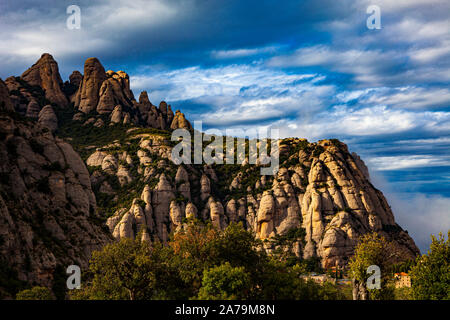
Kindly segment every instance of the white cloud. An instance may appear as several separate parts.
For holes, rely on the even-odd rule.
[[[446,56],[450,56],[450,40],[446,41],[442,41],[439,45],[435,46],[411,50],[409,55],[413,61],[424,64],[434,62],[442,59],[446,57]],[[449,25],[450,28],[450,22]]]
[[[355,86],[370,87],[380,87],[390,85],[398,85],[450,81],[450,67],[444,58],[450,55],[450,48],[447,41],[438,45],[425,47],[420,49],[413,47],[406,49],[368,49],[364,48],[358,49],[339,49],[325,45],[317,45],[298,49],[294,53],[272,57],[266,62],[269,67],[287,68],[292,67],[325,67],[332,71],[352,75]],[[441,67],[436,67],[430,63],[444,63]],[[410,68],[406,68],[409,59],[411,63]]]
[[[394,170],[410,168],[428,167],[439,166],[450,166],[450,156],[444,156],[422,155],[403,155],[401,156],[384,156],[368,158],[367,162],[372,169],[380,171],[390,170]]]
[[[357,99],[359,103],[363,103],[367,105],[385,105],[396,108],[416,110],[423,109],[432,109],[446,107],[450,106],[450,90],[447,88],[429,88],[408,86],[406,87],[397,87],[391,88],[387,87],[373,88],[368,88],[364,90],[360,90],[344,91],[338,94],[337,98],[344,103]]]
[[[435,144],[443,144],[450,143],[450,137],[440,137],[438,138],[422,139],[402,140],[395,141],[394,143],[398,144],[402,144],[406,143],[411,144],[428,144],[426,145]]]
[[[101,39],[89,39],[84,30],[71,30],[58,28],[48,29],[44,32],[38,29],[30,30],[17,31],[13,38],[8,41],[0,42],[0,51],[9,53],[31,62],[35,62],[39,58],[42,53],[48,52],[60,57],[66,55],[77,54],[81,54],[87,51],[91,51],[104,49],[112,44],[107,40]]]
[[[273,57],[268,62],[268,66],[279,67],[307,67],[314,66],[327,67],[334,71],[353,75],[355,80],[366,85],[379,84],[383,82],[381,76],[384,72],[383,70],[393,67],[402,60],[402,55],[394,51],[384,51],[377,49],[370,50],[360,49],[347,49],[343,50],[324,45],[318,45],[316,46],[301,48],[291,54]]]
[[[331,35],[331,43],[314,44],[302,47],[291,53],[274,56],[267,62],[269,66],[284,68],[295,67],[316,67],[325,68],[335,72],[347,74],[352,76],[354,87],[416,85],[420,83],[450,82],[450,19],[445,14],[441,13],[450,11],[450,2],[442,0],[423,1],[419,0],[407,1],[360,1],[355,5],[355,9],[342,18],[324,22],[319,25],[319,29]],[[378,31],[363,30],[366,27],[359,11],[373,4],[381,6],[382,24],[382,30]]]
[[[417,7],[426,7],[440,5],[445,5],[448,3],[444,0],[394,0],[396,1],[388,0],[362,0],[361,3],[366,6],[373,5],[379,5],[383,13],[384,9],[388,13],[390,13],[407,9],[417,9]]]
[[[363,137],[377,135],[398,133],[408,131],[418,127],[417,118],[420,117],[412,113],[400,110],[393,110],[382,106],[369,108],[355,109],[343,105],[334,107],[332,110],[324,110],[310,118],[303,118],[300,113],[299,119],[282,121],[277,125],[282,128],[285,136],[294,136],[307,137],[308,139],[315,140],[323,138],[330,138],[338,136],[356,136]],[[297,121],[299,125],[296,131],[287,130],[284,125]]]
[[[90,10],[90,17],[88,17],[93,25],[101,29],[112,28],[116,30],[126,27],[148,27],[153,25],[164,24],[169,20],[174,18],[178,11],[176,6],[170,6],[167,2],[159,0],[148,1],[142,0],[127,1],[123,0],[114,0],[109,3],[101,7]]]
[[[216,59],[229,59],[246,57],[253,56],[266,53],[275,53],[281,47],[271,46],[267,46],[269,47],[253,48],[244,48],[229,50],[215,50],[211,51],[211,56]]]
[[[205,69],[198,67],[185,68],[166,72],[151,72],[144,74],[131,77],[131,83],[133,90],[138,91],[147,88],[151,89],[150,95],[152,99],[158,100],[162,98],[171,101],[195,99],[206,97],[228,96],[242,99],[253,96],[258,98],[252,98],[257,101],[264,98],[271,99],[278,96],[288,90],[299,94],[306,91],[311,90],[317,86],[310,82],[318,76],[314,74],[290,74],[277,70],[272,70],[256,65],[236,65],[234,64],[223,67],[217,67]],[[215,104],[216,107],[223,107],[223,106]]]
[[[425,40],[429,42],[434,40],[440,41],[449,37],[449,20],[436,20],[434,21],[420,20],[416,18],[405,17],[397,23],[389,25],[389,33],[385,37],[394,41],[408,42],[416,42]]]
[[[440,231],[446,236],[450,226],[450,198],[437,195],[415,194],[404,195],[395,193],[388,193],[387,197],[392,207],[397,223],[407,230],[421,250],[422,254],[426,253],[431,242],[431,234],[437,236]]]
[[[274,126],[279,126],[284,136],[297,136],[306,137],[313,140],[327,137],[346,136],[364,137],[424,130],[431,132],[443,134],[450,132],[450,112],[431,112],[426,110],[438,107],[442,108],[450,103],[450,91],[446,89],[407,87],[390,88],[386,87],[341,91],[333,85],[326,85],[316,79],[323,79],[324,75],[310,74],[290,74],[284,71],[257,64],[255,65],[233,65],[204,69],[197,67],[175,70],[168,72],[152,72],[137,76],[132,76],[131,83],[134,89],[148,88],[151,100],[157,102],[165,98],[170,102],[189,100],[210,106],[212,111],[199,117],[210,126],[222,126],[249,125],[258,121],[271,121]],[[346,105],[352,101],[358,101],[354,107]],[[183,108],[175,103],[176,108]]]
[[[431,234],[437,236],[439,232],[443,232],[445,236],[450,228],[450,197],[436,194],[429,194],[417,192],[409,192],[405,193],[399,190],[395,182],[388,182],[382,172],[378,171],[370,170],[370,174],[372,182],[378,189],[382,190],[392,209],[396,221],[403,229],[407,230],[423,254],[426,253],[431,242]],[[421,181],[420,184],[426,183],[429,181]],[[409,185],[415,181],[408,181]]]

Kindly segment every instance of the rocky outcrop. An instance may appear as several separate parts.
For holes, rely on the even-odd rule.
[[[89,166],[95,166],[93,167],[101,166],[103,162],[103,160],[108,154],[108,153],[98,150],[92,154],[91,155],[87,160],[86,163]]]
[[[4,81],[7,87],[9,92],[9,97],[13,106],[14,111],[22,115],[30,118],[37,119],[40,111],[46,105],[53,103],[45,96],[49,94],[45,90],[38,85],[31,85],[25,80],[19,77],[9,77]]]
[[[358,169],[362,172],[365,178],[370,181],[370,177],[369,170],[368,168],[360,157],[359,155],[354,152],[352,152],[352,156]]]
[[[143,120],[148,126],[156,128],[159,128],[158,117],[158,111],[155,106],[150,103],[148,96],[147,91],[142,91],[139,97],[139,102],[137,105],[139,111],[142,116]]]
[[[3,80],[0,79],[0,111],[6,111],[10,112],[14,111],[14,107],[10,99],[8,89],[3,81]]]
[[[262,196],[257,214],[257,233],[258,237],[262,239],[266,239],[274,235],[273,230],[274,232],[274,227],[273,223],[274,221],[275,207],[275,203],[274,199],[272,195],[268,190]]]
[[[185,209],[185,217],[188,219],[193,219],[197,217],[197,213],[198,211],[196,207],[193,203],[189,202],[188,202]]]
[[[99,98],[99,92],[103,82],[106,78],[105,69],[97,58],[89,58],[85,61],[84,70],[84,76],[80,86],[76,94],[74,102],[76,108],[82,112],[87,113],[96,110]]]
[[[120,185],[124,185],[132,182],[133,180],[133,178],[128,170],[125,166],[121,165],[120,164],[116,174],[116,175],[119,181]]]
[[[200,181],[200,185],[201,187],[200,189],[201,199],[204,201],[210,197],[211,193],[211,189],[210,180],[206,174],[202,174]]]
[[[39,113],[38,118],[38,122],[40,125],[49,129],[53,132],[55,132],[58,127],[58,120],[55,113],[54,113],[53,109],[50,105],[46,105]]]
[[[64,272],[68,265],[74,264],[86,267],[92,251],[100,248],[110,240],[110,236],[98,221],[96,214],[96,201],[86,167],[82,160],[69,144],[55,137],[41,126],[24,121],[15,120],[3,113],[0,118],[0,258],[3,268],[9,268],[11,277],[16,273],[18,279],[30,284],[51,287],[57,279],[62,279],[60,285],[65,284]]]
[[[38,118],[41,110],[41,108],[37,101],[33,99],[27,104],[25,116],[31,118]]]
[[[171,124],[170,128],[173,129],[185,129],[190,130],[193,128],[192,127],[189,121],[186,120],[185,115],[178,110],[177,110]]]
[[[122,107],[119,105],[117,105],[114,109],[112,113],[111,114],[111,123],[120,123],[122,120]]]
[[[103,66],[97,58],[90,58],[86,60],[84,68],[84,75],[75,97],[74,102],[76,108],[85,113],[88,113],[95,110],[100,114],[111,113],[116,106],[125,107],[131,107],[131,102],[134,98],[129,86],[129,78],[127,74],[122,71],[114,72],[110,70],[106,73]]]
[[[61,89],[63,83],[59,73],[58,65],[51,55],[45,52],[38,61],[30,68],[21,75],[21,78],[26,81],[29,85],[41,87],[45,92],[45,97],[51,102],[61,106],[66,106],[68,103],[67,99]]]
[[[155,223],[156,230],[159,238],[162,242],[167,242],[169,233],[167,226],[169,222],[168,215],[171,201],[175,198],[175,194],[171,185],[164,174],[161,174],[159,181],[155,188],[152,196],[153,212]]]
[[[225,166],[217,166],[214,170],[211,166],[197,167],[182,165],[178,166],[164,160],[159,160],[157,168],[153,167],[155,158],[161,157],[168,160],[167,154],[158,152],[167,146],[163,139],[156,140],[155,135],[141,135],[136,154],[126,154],[137,161],[133,163],[141,175],[133,178],[153,183],[145,186],[146,213],[151,226],[145,228],[149,238],[165,242],[170,232],[177,232],[188,219],[195,218],[211,222],[214,227],[223,229],[232,222],[240,222],[262,240],[267,250],[274,250],[271,239],[281,235],[298,234],[291,249],[297,255],[305,258],[320,257],[324,267],[346,264],[360,236],[375,231],[393,241],[406,258],[412,258],[419,252],[413,241],[396,223],[391,210],[381,192],[373,187],[368,178],[367,168],[359,157],[349,153],[346,145],[336,140],[325,140],[310,144],[305,139],[282,139],[279,143],[284,159],[276,176],[259,176],[259,165],[243,166],[232,174],[228,171],[221,171]],[[124,230],[135,230],[131,237],[138,237],[137,228],[127,226]],[[87,161],[97,164],[93,160],[100,156],[98,150]],[[124,222],[133,224],[133,220],[127,216]],[[116,228],[120,219],[115,220],[111,224]],[[122,214],[119,209],[113,217]]]
[[[372,186],[362,165],[357,163],[344,144],[325,140],[318,143],[318,148],[324,148],[323,152],[317,157],[311,158],[308,179],[309,183],[302,198],[301,206],[302,210],[303,226],[306,230],[306,240],[305,257],[316,256],[323,257],[325,266],[330,266],[334,264],[345,265],[359,237],[368,232],[376,231],[397,242],[407,256],[412,257],[419,252],[411,238],[396,224],[391,210],[382,194]],[[410,239],[404,241],[405,236]]]
[[[191,189],[188,172],[186,170],[183,166],[179,166],[175,177],[175,183],[178,187],[177,186],[178,191],[185,199],[190,200],[191,200],[191,195],[190,193]]]
[[[82,82],[83,78],[83,75],[78,71],[76,70],[72,72],[72,73],[69,77],[70,84],[77,88],[79,88]]]
[[[48,99],[57,97],[57,86],[42,88],[43,83],[59,83],[55,66],[49,57],[44,57],[21,78],[11,77],[0,83],[0,106],[3,111],[2,129],[8,133],[0,135],[3,145],[3,181],[7,181],[13,195],[34,194],[33,187],[39,188],[38,195],[49,191],[53,194],[44,200],[45,206],[41,208],[47,221],[52,209],[64,207],[64,222],[54,217],[60,226],[71,222],[69,215],[79,211],[86,221],[97,221],[92,215],[95,209],[94,191],[99,203],[98,212],[109,219],[107,225],[115,238],[128,237],[150,242],[155,241],[167,242],[171,232],[178,232],[189,219],[201,219],[221,230],[233,222],[240,223],[262,240],[267,251],[275,249],[273,240],[285,236],[293,237],[293,252],[301,258],[320,257],[324,267],[346,264],[359,237],[365,233],[376,231],[395,243],[406,258],[413,258],[419,251],[407,233],[399,227],[383,194],[371,184],[368,169],[358,155],[350,153],[346,145],[336,140],[325,140],[314,143],[292,138],[279,140],[280,168],[276,176],[260,176],[263,159],[258,159],[256,166],[248,163],[252,155],[239,155],[245,162],[240,166],[175,165],[171,160],[172,143],[168,132],[181,128],[192,130],[191,124],[179,110],[173,113],[170,105],[163,101],[157,107],[151,103],[147,93],[143,91],[136,102],[130,89],[129,76],[123,71],[106,71],[97,58],[86,59],[84,75],[74,72],[63,86],[63,91],[74,105],[76,110],[70,117],[76,126],[98,132],[103,128],[113,133],[109,142],[108,137],[102,136],[98,143],[90,143],[79,147],[91,172],[90,177],[78,162],[79,158],[63,141],[53,138],[51,131],[56,130],[58,122],[53,114],[61,109],[49,105]],[[14,122],[7,114],[13,110],[37,119],[40,125],[16,131]],[[4,199],[8,211],[14,206],[14,200]],[[26,198],[25,212],[32,202]],[[90,231],[79,232],[90,239]],[[43,70],[50,70],[50,76],[43,76]],[[57,231],[54,237],[63,237]],[[148,126],[159,130],[147,130]]]
[[[111,70],[106,71],[97,58],[90,58],[86,60],[84,70],[84,76],[74,72],[71,76],[70,85],[78,88],[76,93],[69,99],[74,102],[75,107],[82,112],[87,113],[94,111],[99,115],[106,114],[110,116],[111,123],[116,124],[133,124],[160,129],[181,128],[191,129],[191,125],[186,119],[184,115],[179,111],[175,116],[170,105],[163,101],[160,104],[158,108],[150,103],[146,90],[141,92],[138,103],[135,99],[133,93],[130,88],[129,75],[123,71],[119,71],[115,72]]]
[[[73,104],[78,113],[73,115],[73,120],[82,121],[84,125],[90,125],[98,127],[114,124],[143,126],[164,130],[171,130],[179,128],[192,129],[191,125],[180,111],[173,113],[170,105],[163,101],[157,107],[150,102],[146,91],[140,92],[139,101],[135,100],[134,95],[130,88],[130,79],[128,74],[123,71],[106,70],[97,58],[89,58],[85,61],[83,74],[76,70],[69,76],[69,80],[63,83],[59,74],[58,65],[51,55],[44,53],[39,60],[19,77],[10,77],[5,80],[14,110],[27,117],[37,119],[42,108],[48,105],[63,107],[67,106],[69,102]],[[108,115],[109,121],[105,121],[104,115]],[[83,115],[89,114],[89,118],[84,117]]]
[[[185,213],[181,204],[173,200],[170,204],[169,210],[170,218],[172,225],[172,229],[177,230],[182,226],[183,218],[185,217]]]
[[[134,97],[129,87],[129,77],[126,73],[122,71],[116,72],[110,70],[106,73],[108,78],[104,80],[100,88],[99,95],[99,100],[96,109],[99,114],[110,113],[113,111],[115,106],[119,105],[125,108],[126,107],[131,108],[132,105],[131,100],[134,100]]]
[[[220,230],[225,228],[227,224],[227,222],[224,216],[224,210],[223,206],[220,201],[215,201],[213,197],[210,197],[207,203],[205,210],[207,213],[209,210],[209,218],[208,215],[204,215],[208,220],[208,217],[211,221],[212,225],[216,228]]]

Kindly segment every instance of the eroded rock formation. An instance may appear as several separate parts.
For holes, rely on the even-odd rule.
[[[86,267],[92,251],[100,248],[112,238],[102,227],[96,214],[96,200],[92,189],[88,170],[80,157],[67,142],[55,137],[45,126],[52,125],[52,120],[44,116],[47,112],[45,108],[41,111],[40,124],[15,119],[4,112],[10,110],[12,104],[4,94],[4,84],[0,80],[0,254],[2,266],[7,266],[18,279],[32,284],[52,287],[55,277],[61,278],[68,265],[75,264]]]
[[[45,97],[51,102],[61,106],[66,106],[68,102],[66,97],[61,89],[63,84],[61,77],[60,77],[58,65],[51,55],[45,52],[38,61],[30,68],[21,75],[22,79],[32,86],[40,86],[45,92]]]
[[[169,131],[181,128],[191,130],[192,126],[180,110],[173,113],[170,105],[163,101],[157,107],[151,103],[146,91],[142,91],[137,102],[130,88],[129,77],[124,71],[106,71],[97,58],[86,59],[83,75],[75,70],[63,86],[54,58],[46,54],[21,77],[10,77],[0,83],[0,179],[0,235],[5,241],[0,241],[2,255],[8,257],[7,265],[19,272],[20,279],[45,285],[51,285],[56,268],[75,261],[85,265],[91,251],[107,242],[110,236],[117,239],[125,237],[167,243],[170,233],[182,229],[189,219],[201,219],[222,230],[232,222],[241,223],[263,241],[268,252],[273,249],[271,239],[300,230],[293,251],[304,258],[320,257],[324,267],[346,264],[359,237],[365,233],[376,231],[393,241],[406,258],[412,258],[419,252],[413,241],[395,221],[393,213],[382,193],[371,184],[367,167],[358,155],[350,153],[346,145],[336,140],[325,140],[314,143],[292,138],[279,140],[280,168],[275,176],[260,176],[261,160],[255,165],[249,165],[249,155],[242,155],[246,161],[241,165],[175,165],[171,160],[172,144]],[[120,138],[77,146],[86,161],[89,173],[79,156],[68,143],[53,136],[52,131],[58,133],[57,111],[62,108],[74,108],[66,121],[82,128],[113,129],[121,132]],[[34,120],[19,121],[9,115],[15,111]],[[99,217],[107,219],[108,234],[97,221]],[[68,135],[68,141],[76,137]],[[32,261],[33,267],[25,266]]]
[[[259,176],[259,166],[238,166],[232,176],[222,170],[222,166],[213,167],[176,166],[169,161],[153,160],[160,157],[168,159],[166,153],[158,153],[164,142],[160,142],[158,148],[151,148],[153,135],[140,135],[140,140],[136,144],[143,148],[136,151],[136,162],[127,166],[138,166],[143,175],[137,175],[135,179],[153,183],[145,187],[146,201],[145,206],[150,213],[152,229],[140,224],[152,240],[167,241],[168,234],[181,228],[186,217],[196,217],[212,223],[215,227],[222,229],[232,222],[242,222],[246,228],[253,231],[259,239],[268,240],[278,235],[284,235],[292,230],[304,228],[305,238],[298,241],[295,252],[305,258],[320,257],[324,267],[347,264],[359,237],[366,233],[375,231],[394,241],[407,259],[418,255],[418,250],[410,236],[396,224],[393,214],[382,193],[373,186],[368,178],[367,169],[361,159],[349,153],[346,145],[336,140],[324,140],[317,143],[309,143],[301,139],[284,139],[279,142],[284,159],[276,176]],[[116,238],[121,235],[116,231],[118,218],[127,208],[117,210],[108,223]],[[94,160],[109,152],[105,149],[92,154],[87,163],[98,164]],[[125,230],[135,230],[133,237],[138,237],[138,230],[135,225]],[[218,189],[216,184],[223,180],[223,190]],[[127,221],[133,225],[133,220],[121,220],[123,224]],[[115,169],[110,173],[117,175],[119,171]],[[271,251],[269,242],[265,247]],[[105,174],[105,169],[97,174]]]

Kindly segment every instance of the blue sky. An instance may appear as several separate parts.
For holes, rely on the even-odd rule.
[[[5,0],[0,3],[0,77],[19,75],[45,52],[51,53],[59,63],[63,80],[74,70],[82,71],[84,60],[92,56],[99,57],[106,69],[124,70],[130,74],[132,88],[136,96],[143,90],[147,90],[154,105],[164,99],[187,115],[190,120],[203,120],[206,128],[251,128],[263,125],[279,127],[283,136],[307,137],[311,142],[324,138],[339,138],[349,145],[350,150],[359,153],[370,168],[373,182],[387,196],[399,224],[410,232],[423,252],[428,248],[430,233],[450,230],[450,2],[444,0],[272,1],[143,0],[79,1],[16,1]],[[81,9],[81,30],[66,29],[66,7],[76,3]],[[381,10],[381,30],[369,30],[366,26],[368,5],[378,5]]]

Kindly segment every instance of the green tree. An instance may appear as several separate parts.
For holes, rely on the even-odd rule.
[[[260,240],[255,239],[254,235],[243,228],[242,224],[231,224],[224,230],[217,230],[209,224],[204,224],[198,221],[188,221],[181,230],[172,235],[167,247],[153,242],[152,247],[137,240],[123,239],[108,245],[100,251],[94,253],[87,273],[84,277],[81,290],[73,290],[70,294],[72,299],[252,299],[298,299],[302,300],[325,299],[337,299],[341,297],[339,289],[331,284],[320,286],[313,281],[303,279],[307,264],[290,265],[290,261],[267,255]]]
[[[231,223],[226,229],[218,233],[211,243],[211,247],[214,254],[215,261],[213,261],[216,265],[228,262],[233,266],[243,266],[248,270],[252,272],[259,268],[260,264],[266,257],[265,251],[262,250],[262,242],[256,239],[254,234],[244,229],[242,223]]]
[[[292,267],[288,266],[285,262],[270,258],[265,264],[260,277],[260,282],[258,286],[260,289],[257,299],[272,300],[284,300],[288,299],[303,300],[313,300],[319,298],[319,285],[312,280],[304,280],[301,276],[304,270],[305,269],[298,265]]]
[[[289,262],[281,261],[271,258],[266,263],[262,277],[263,280],[259,286],[261,289],[258,299],[279,300],[291,299],[298,300],[339,300],[347,298],[340,288],[335,284],[328,282],[321,284],[316,283],[313,279],[304,279],[305,268],[304,264],[298,264],[293,266],[289,266]]]
[[[322,300],[346,300],[351,299],[351,296],[347,296],[344,291],[343,289],[342,289],[337,285],[328,281],[325,282],[319,286],[319,299]]]
[[[251,281],[249,273],[246,272],[244,267],[233,267],[227,262],[217,267],[214,267],[208,270],[205,270],[203,274],[202,286],[199,292],[198,298],[204,300],[227,300],[244,299],[248,298],[248,292],[251,285]]]
[[[218,231],[211,227],[211,225],[204,225],[197,221],[191,221],[184,229],[174,234],[169,242],[169,248],[172,254],[170,261],[171,266],[178,271],[181,279],[185,283],[186,291],[186,298],[197,296],[199,290],[202,284],[203,271],[214,266],[215,255],[212,249],[212,240],[218,237]]]
[[[154,250],[146,243],[130,239],[121,239],[120,241],[107,245],[100,251],[95,251],[92,256],[90,263],[88,276],[91,276],[91,281],[84,289],[72,291],[72,299],[119,299],[124,300],[147,299],[151,298],[154,293],[156,282],[155,271],[158,270],[158,245]]]
[[[353,280],[353,299],[357,300],[376,299],[394,299],[393,288],[391,284],[392,274],[390,267],[399,259],[399,255],[393,243],[388,241],[384,237],[375,233],[369,233],[361,237],[355,249],[355,252],[349,263],[349,272]],[[375,265],[379,267],[381,271],[381,289],[373,289],[369,290],[367,287],[367,281],[371,274],[367,274],[367,270],[370,265]]]
[[[51,292],[48,288],[44,287],[36,286],[35,287],[18,292],[16,296],[16,300],[52,300],[54,299]]]
[[[205,270],[220,266],[225,263],[229,263],[231,267],[244,267],[246,272],[251,275],[251,283],[257,283],[260,276],[260,271],[267,256],[262,247],[261,241],[255,239],[254,235],[243,228],[242,224],[231,223],[225,230],[221,231],[215,229],[209,224],[205,225],[198,222],[191,221],[184,229],[174,234],[169,244],[173,254],[171,261],[172,267],[178,271],[188,291],[186,293],[187,297],[193,297],[197,296],[201,287]]]
[[[403,287],[399,288],[395,288],[394,295],[395,293],[395,300],[411,300],[413,299],[412,294],[412,288],[406,287]]]
[[[276,257],[277,259],[285,261],[290,265],[294,265],[298,263],[301,259],[295,253],[296,249],[298,250],[303,244],[303,248],[306,244],[305,239],[306,232],[304,228],[299,227],[297,228],[293,228],[289,230],[283,235],[276,235],[272,238],[266,240],[272,248],[271,255]]]
[[[313,272],[319,274],[325,273],[324,272],[321,262],[321,258],[319,257],[314,256],[306,259],[301,259],[301,261],[297,264],[301,266],[304,270],[303,274],[304,273],[308,273]]]
[[[450,230],[448,232],[446,241],[442,233],[439,233],[439,237],[437,238],[433,235],[431,236],[432,240],[428,254],[420,256],[417,260],[417,264],[411,268],[410,274],[412,285],[412,295],[414,299],[425,300],[450,300]]]

